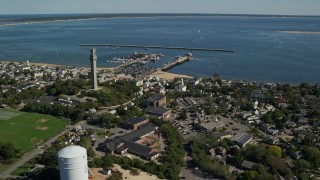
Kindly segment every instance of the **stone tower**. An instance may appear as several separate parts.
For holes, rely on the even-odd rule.
[[[97,62],[96,48],[92,48],[94,49],[90,49],[91,53],[90,57],[91,63],[91,78],[92,88],[93,90],[97,90],[98,89],[97,80],[97,73],[96,60]]]

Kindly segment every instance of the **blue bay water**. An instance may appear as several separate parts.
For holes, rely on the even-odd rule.
[[[314,83],[320,81],[320,34],[289,34],[280,31],[295,31],[320,32],[320,17],[272,17],[236,16],[211,16],[197,17],[190,16],[186,17],[159,17],[137,18],[118,18],[39,23],[10,26],[0,26],[0,59],[22,61],[40,62],[78,66],[89,66],[89,49],[78,44],[88,43],[127,44],[173,46],[233,49],[235,53],[215,52],[191,52],[198,59],[173,68],[169,72],[185,74],[195,76],[212,76],[215,72],[225,79],[240,79],[254,81],[292,82],[296,83],[305,82]],[[120,48],[116,49],[102,47],[98,49],[98,66],[115,66],[105,62],[113,57],[127,56],[136,51],[140,52],[163,53],[165,57],[151,66],[158,66],[172,59],[176,56],[188,53],[188,51],[166,50],[153,50]],[[213,60],[215,58],[221,61]]]

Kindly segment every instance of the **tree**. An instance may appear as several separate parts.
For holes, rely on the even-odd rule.
[[[312,165],[307,161],[303,159],[298,159],[300,160],[295,161],[295,166],[300,172],[305,169],[311,169],[312,167]]]
[[[309,162],[314,166],[318,168],[319,166],[320,168],[320,152],[318,148],[314,147],[305,146],[302,151],[303,152],[305,157],[304,159],[305,159]]]
[[[46,167],[46,168],[38,170],[37,172],[36,170],[32,176],[32,179],[37,180],[55,180],[60,179],[60,176],[58,168],[48,167]]]
[[[261,162],[265,157],[267,153],[265,148],[260,145],[248,145],[245,152],[245,156],[251,161],[257,162]]]
[[[225,179],[230,178],[230,175],[226,167],[215,160],[209,156],[208,157],[207,153],[211,147],[212,148],[215,140],[210,137],[200,137],[202,138],[197,138],[192,140],[190,144],[190,148],[192,152],[192,157],[196,165],[203,171],[211,174],[217,177]]]
[[[282,149],[280,147],[272,145],[273,146],[270,146],[268,147],[267,152],[273,155],[280,157],[282,156]]]
[[[112,175],[107,179],[110,180],[122,180],[123,179],[122,174],[122,173],[118,171],[114,171]]]
[[[20,150],[19,150],[11,143],[0,143],[0,155],[3,159],[8,160],[10,160],[18,158],[20,155]]]
[[[185,110],[182,110],[179,114],[179,119],[182,120],[186,120],[187,118],[187,114]]]
[[[122,120],[114,115],[109,113],[104,113],[106,114],[102,114],[98,119],[94,119],[89,121],[88,122],[95,125],[100,125],[98,126],[104,127],[109,129],[110,128],[116,127],[122,123]]]
[[[258,175],[259,174],[255,171],[246,171],[243,175],[243,179],[250,180],[255,180]]]
[[[57,144],[59,143],[54,143],[52,146],[47,148],[44,152],[39,158],[39,163],[44,165],[49,168],[57,168],[58,166],[58,151],[64,147],[65,147],[65,145]]]
[[[292,179],[294,177],[293,173],[290,168],[286,165],[282,159],[276,156],[268,154],[265,159],[267,166],[268,164],[271,168],[271,170],[274,174],[278,173],[283,176],[287,179]]]
[[[277,111],[272,114],[272,119],[275,120],[283,117],[284,115],[282,111]]]
[[[138,169],[134,168],[132,168],[130,172],[130,174],[135,175],[133,176],[138,176],[140,173]]]
[[[95,156],[95,152],[92,145],[90,137],[82,137],[78,143],[77,144],[87,149],[87,153],[88,157],[93,157]]]
[[[268,123],[272,123],[272,117],[270,113],[268,113],[264,114],[261,118],[261,120],[265,123],[270,124]]]

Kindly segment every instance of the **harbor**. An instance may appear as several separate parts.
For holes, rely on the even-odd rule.
[[[124,67],[127,67],[131,65],[137,64],[144,65],[158,60],[165,55],[161,54],[156,54],[138,53],[136,52],[128,58],[124,58],[120,59],[120,61],[121,65],[120,65],[115,68],[116,70],[120,69]]]
[[[186,55],[182,56],[178,56],[176,57],[172,60],[161,65],[160,67],[156,68],[151,68],[147,66],[146,65],[152,62],[154,62],[159,60],[165,55],[161,54],[155,54],[139,53],[135,52],[134,54],[129,56],[125,58],[119,58],[115,59],[110,63],[119,63],[121,64],[114,68],[115,72],[128,75],[132,75],[133,77],[140,78],[144,78],[152,74],[162,74],[166,71],[178,65],[180,65],[189,61],[193,59],[193,57],[191,53],[187,53]]]

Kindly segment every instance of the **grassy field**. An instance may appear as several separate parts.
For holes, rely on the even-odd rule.
[[[33,149],[35,145],[43,142],[47,139],[53,136],[63,130],[65,126],[69,124],[67,120],[63,120],[47,115],[43,115],[31,113],[28,113],[11,110],[5,111],[7,110],[0,109],[0,142],[10,142],[12,143],[23,152],[27,152]],[[1,117],[6,117],[2,120]]]
[[[21,176],[25,176],[28,171],[34,167],[34,165],[32,164],[27,163],[23,165],[15,170],[12,174],[12,175]]]
[[[4,172],[4,171],[10,167],[10,165],[5,165],[0,163],[0,173]],[[0,177],[0,179],[1,179],[1,178]]]

